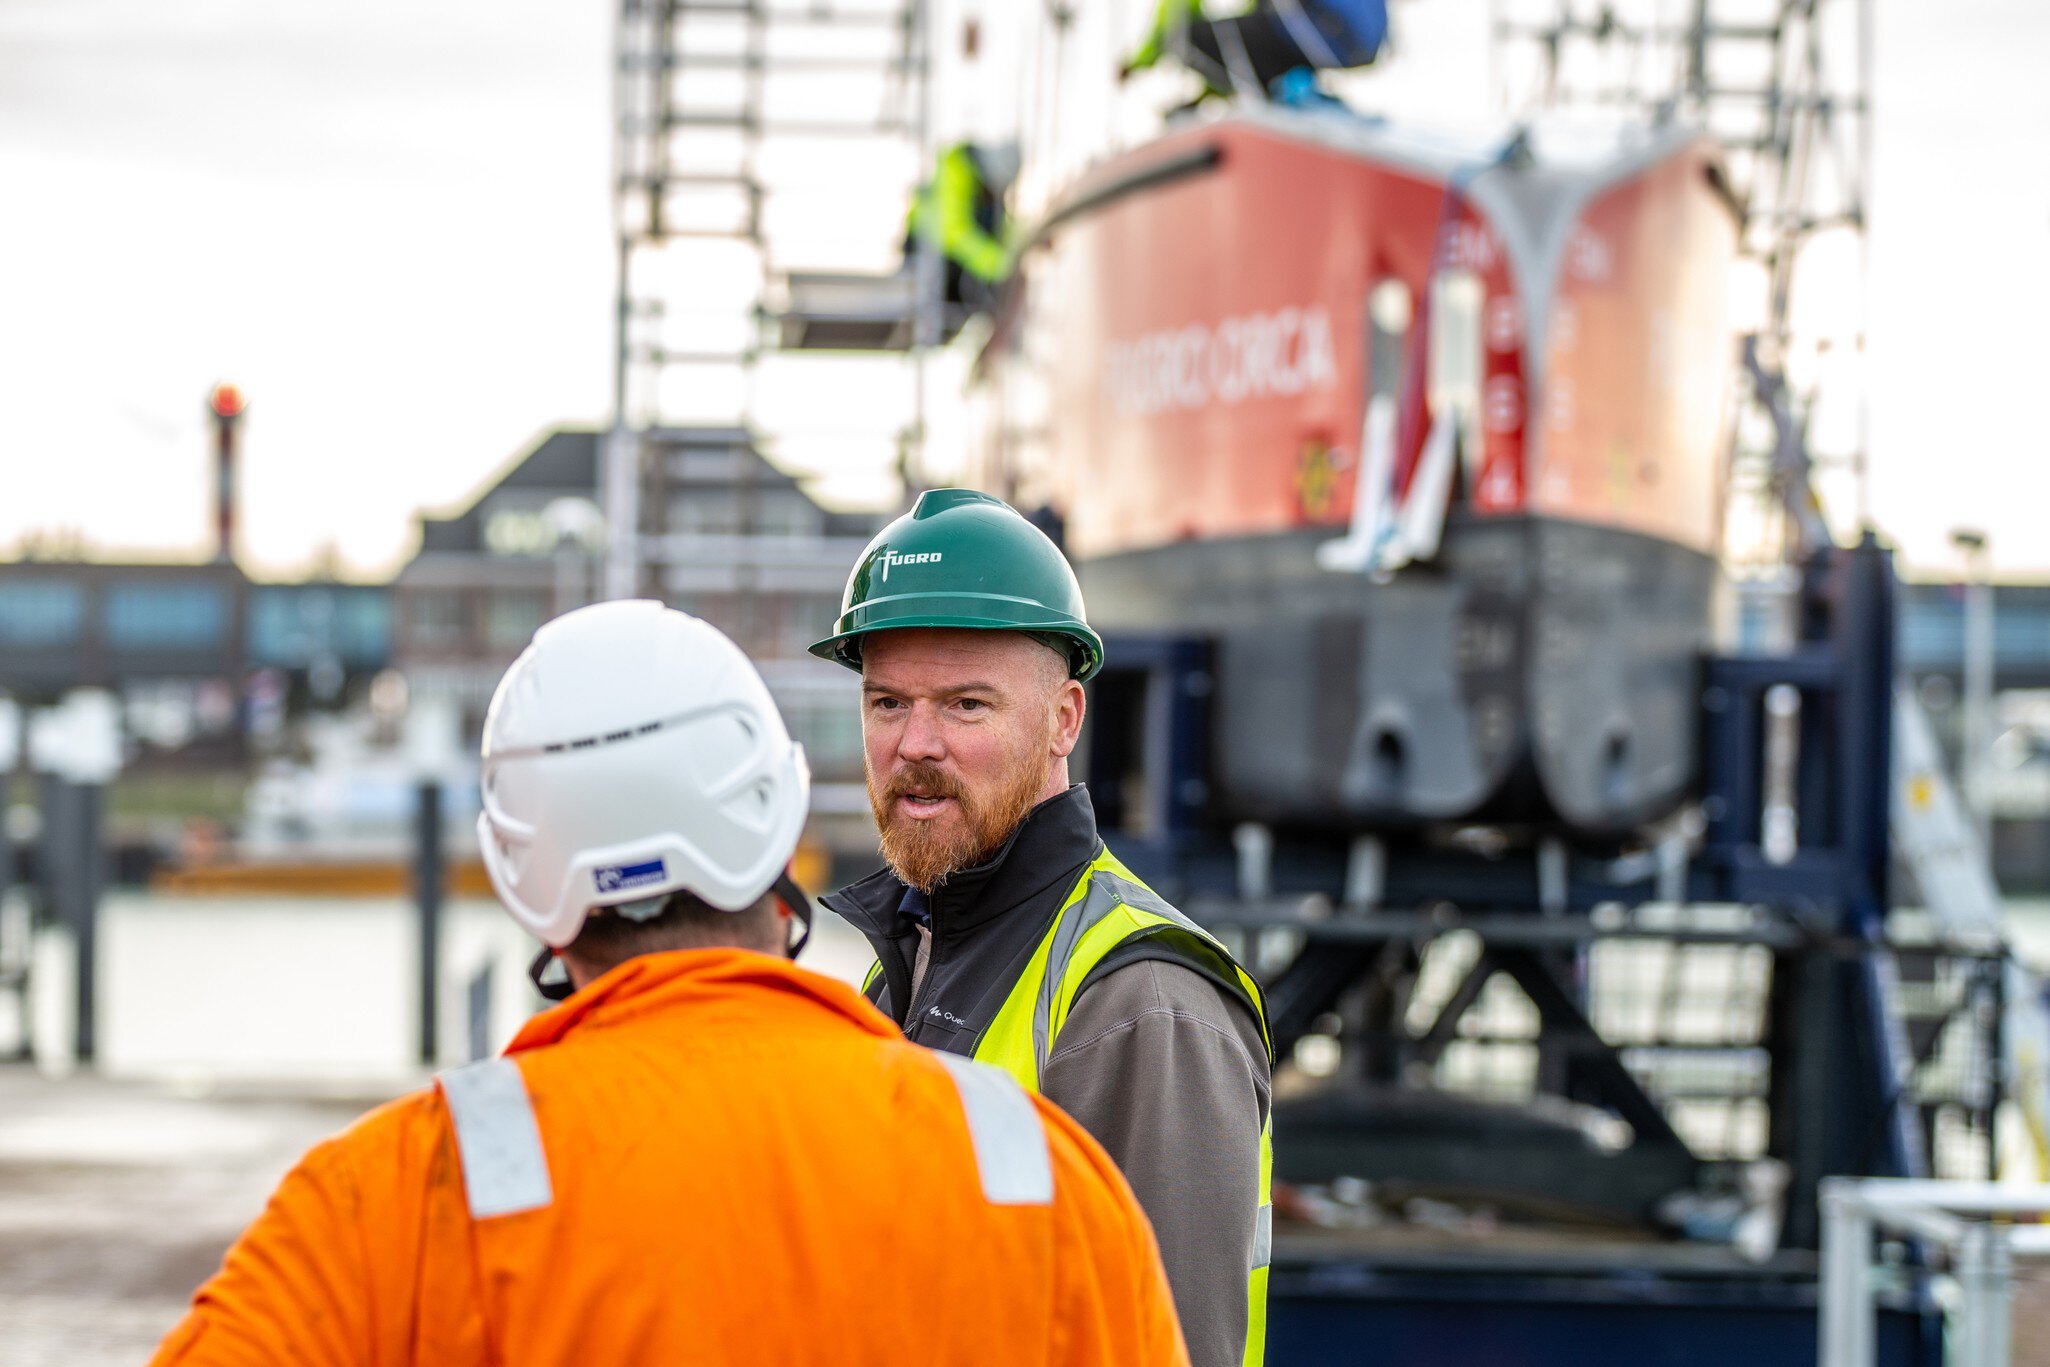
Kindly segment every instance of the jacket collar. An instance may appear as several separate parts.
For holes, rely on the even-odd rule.
[[[935,940],[946,941],[970,932],[1044,893],[1051,884],[1069,877],[1094,856],[1099,842],[1093,807],[1085,786],[1078,784],[1034,807],[995,855],[983,863],[951,875],[931,893],[931,923]],[[824,905],[870,935],[895,937],[913,934],[914,923],[899,910],[907,886],[887,869],[820,899]]]
[[[836,1017],[881,1036],[897,1036],[898,1028],[844,983],[807,971],[787,961],[744,950],[723,948],[668,951],[637,956],[605,973],[556,1006],[529,1019],[504,1051],[509,1054],[553,1044],[576,1032],[607,1027],[660,1014],[688,1012],[705,1021],[719,1019],[750,1027],[771,1018],[787,1020],[793,1011],[830,1019]]]

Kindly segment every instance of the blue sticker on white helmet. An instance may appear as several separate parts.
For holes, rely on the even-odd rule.
[[[659,859],[626,866],[606,866],[595,869],[593,875],[597,892],[602,895],[635,889],[663,882],[667,878],[665,862]]]

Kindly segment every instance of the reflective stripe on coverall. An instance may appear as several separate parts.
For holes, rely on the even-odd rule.
[[[401,1364],[738,1363],[1187,1364],[1152,1233],[1114,1165],[1078,1125],[998,1072],[917,1048],[845,985],[743,950],[701,950],[635,957],[527,1024],[502,1059],[445,1074],[440,1086],[384,1106],[311,1152],[288,1177],[159,1350],[157,1364]]]

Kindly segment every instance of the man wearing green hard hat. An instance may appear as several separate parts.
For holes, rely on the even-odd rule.
[[[1153,1222],[1194,1364],[1205,1367],[1261,1361],[1270,1237],[1269,1043],[1260,988],[1217,941],[1139,881],[1101,841],[1087,789],[1068,778],[1086,707],[1083,684],[1101,668],[1105,655],[1066,557],[1044,534],[1002,501],[967,489],[930,490],[868,545],[851,573],[834,633],[811,650],[861,672],[866,776],[887,869],[822,900],[870,938],[879,958],[863,989],[916,1042],[1000,1066],[1080,1120],[1117,1162]]]

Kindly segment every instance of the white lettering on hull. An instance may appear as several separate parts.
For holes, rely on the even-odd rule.
[[[1144,334],[1129,341],[1112,341],[1107,348],[1103,381],[1106,398],[1118,414],[1135,418],[1196,409],[1215,403],[1231,405],[1277,396],[1288,397],[1331,386],[1337,376],[1329,311],[1315,306],[1228,317],[1212,327],[1196,324]]]

